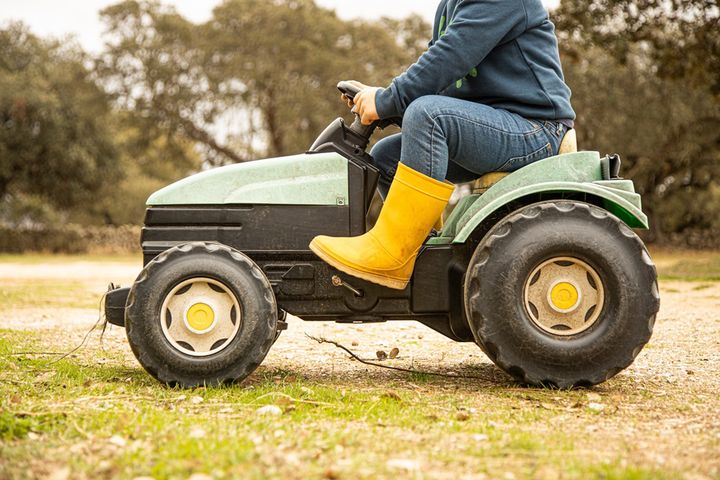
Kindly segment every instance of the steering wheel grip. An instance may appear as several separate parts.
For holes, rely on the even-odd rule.
[[[340,81],[337,85],[338,90],[352,101],[355,97],[361,90],[361,89],[354,84],[348,81]]]

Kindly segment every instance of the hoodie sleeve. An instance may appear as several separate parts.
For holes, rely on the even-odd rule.
[[[394,79],[388,88],[379,90],[376,96],[376,107],[380,119],[401,117],[411,102],[420,97],[439,93],[459,79],[463,78],[475,67],[498,45],[511,34],[519,34],[527,28],[527,17],[523,0],[459,0],[454,16],[444,35],[434,42],[407,71]]]

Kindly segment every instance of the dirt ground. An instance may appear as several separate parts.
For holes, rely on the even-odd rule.
[[[655,469],[676,471],[691,479],[720,478],[720,282],[661,281],[662,304],[652,340],[631,367],[610,381],[592,389],[589,399],[596,399],[602,413],[589,422],[586,416],[578,415],[559,391],[554,406],[539,404],[536,408],[564,408],[568,412],[557,417],[552,426],[574,437],[576,450],[590,457],[629,458],[635,464]],[[366,325],[347,325],[305,322],[291,316],[288,331],[284,332],[259,370],[284,369],[302,373],[305,378],[319,382],[344,380],[350,388],[407,378],[395,372],[363,365],[331,345],[319,345],[306,335],[322,336],[339,342],[351,348],[364,358],[374,358],[377,350],[399,349],[400,355],[390,365],[445,372],[465,371],[470,365],[481,378],[473,383],[478,389],[517,388],[504,373],[494,367],[476,345],[455,343],[413,321]],[[8,262],[0,263],[0,288],[23,282],[72,279],[83,283],[99,297],[109,280],[128,286],[139,270],[139,264],[124,262],[70,262],[27,264]],[[98,311],[87,308],[63,308],[26,305],[19,308],[5,308],[0,319],[0,329],[43,331],[58,349],[70,350],[97,320]],[[123,353],[128,365],[139,367],[128,347],[123,328],[112,327],[105,335],[103,348]],[[458,388],[464,381],[457,379],[445,383],[443,388]],[[429,387],[414,384],[408,379],[408,387],[422,391]],[[90,342],[97,346],[99,336],[93,335]]]

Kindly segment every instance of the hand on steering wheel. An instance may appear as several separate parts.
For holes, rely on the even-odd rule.
[[[347,81],[338,83],[338,87],[342,93],[341,98],[352,110],[359,118],[363,125],[370,125],[379,119],[375,103],[375,98],[379,87],[371,87],[356,81]]]

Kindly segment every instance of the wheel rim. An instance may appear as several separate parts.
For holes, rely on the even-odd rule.
[[[218,353],[228,346],[237,335],[241,324],[241,309],[238,300],[229,288],[221,282],[207,278],[193,278],[182,282],[173,288],[163,302],[160,319],[164,336],[176,350],[191,356],[202,357]]]
[[[524,289],[524,299],[527,312],[536,326],[549,333],[561,336],[574,335],[585,331],[590,328],[598,321],[604,302],[604,289],[600,278],[596,271],[586,263],[578,259],[570,257],[556,257],[541,263],[529,276]]]

